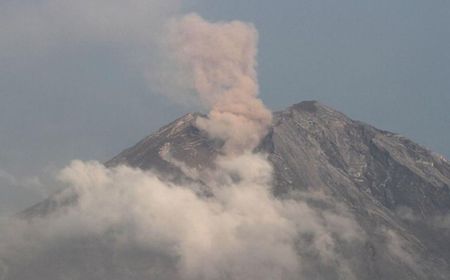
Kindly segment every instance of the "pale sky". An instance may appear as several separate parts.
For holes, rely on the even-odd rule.
[[[450,158],[450,2],[446,0],[423,1],[415,0],[304,0],[269,1],[265,0],[193,0],[107,1],[5,0],[0,3],[0,217],[16,212],[45,197],[50,190],[45,188],[45,174],[52,173],[75,159],[106,160],[166,123],[195,108],[191,106],[181,106],[158,94],[142,71],[158,73],[157,51],[153,39],[159,36],[161,22],[173,14],[196,12],[209,20],[240,20],[254,23],[260,34],[258,66],[262,100],[272,109],[278,110],[303,100],[318,100],[339,110],[354,118],[403,135]]]

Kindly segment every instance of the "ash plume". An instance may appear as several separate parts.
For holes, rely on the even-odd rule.
[[[0,279],[159,279],[182,280],[199,279],[212,280],[301,279],[308,268],[303,261],[311,257],[324,264],[337,264],[342,279],[354,279],[346,264],[335,253],[335,236],[347,242],[360,241],[363,235],[349,213],[336,207],[316,210],[300,199],[275,197],[272,192],[272,167],[265,154],[252,152],[267,132],[272,120],[271,113],[258,98],[258,84],[256,71],[257,31],[252,25],[238,21],[211,23],[194,14],[170,20],[168,27],[168,38],[175,60],[191,81],[191,86],[204,106],[210,110],[207,117],[196,119],[196,126],[212,137],[224,141],[223,155],[215,159],[215,169],[191,170],[182,162],[173,159],[193,180],[188,183],[175,183],[154,171],[145,171],[123,166],[108,168],[97,162],[75,161],[59,173],[59,178],[66,189],[57,199],[68,200],[65,193],[74,194],[73,205],[46,216],[26,220],[15,220],[3,228],[0,237]],[[206,184],[209,195],[199,194],[196,190],[204,188]],[[170,161],[170,150],[165,155]]]
[[[192,14],[173,20],[169,25],[169,42],[175,53],[176,59],[184,70],[190,73],[191,85],[196,92],[203,105],[210,109],[207,118],[199,118],[196,125],[207,132],[211,137],[221,139],[225,141],[224,149],[226,153],[240,153],[246,150],[252,150],[266,133],[272,119],[271,113],[258,98],[258,84],[256,70],[256,60],[258,35],[256,29],[250,24],[237,21],[211,23],[206,21],[196,14]]]

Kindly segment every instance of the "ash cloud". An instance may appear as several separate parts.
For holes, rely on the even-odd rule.
[[[208,118],[198,118],[197,127],[206,131],[212,137],[221,139],[225,141],[224,150],[228,153],[238,153],[255,148],[266,133],[272,119],[271,113],[257,97],[258,93],[258,86],[256,70],[257,39],[258,35],[253,25],[237,21],[211,23],[206,21],[195,13],[173,20],[169,25],[169,45],[174,51],[176,60],[184,70],[190,73],[191,88],[198,94],[199,101],[209,109]]]
[[[332,267],[338,275],[346,279],[354,278],[345,260],[340,258],[336,249],[338,240],[345,242],[361,242],[364,238],[362,231],[346,210],[336,206],[326,209],[316,209],[300,198],[276,198],[272,193],[272,167],[264,154],[252,152],[266,133],[271,121],[271,114],[258,97],[258,86],[255,65],[257,33],[253,25],[236,21],[211,23],[194,14],[171,20],[167,26],[169,32],[168,43],[180,71],[185,71],[182,77],[192,85],[191,89],[209,111],[208,116],[197,120],[196,125],[211,137],[224,140],[223,154],[217,158],[213,167],[199,171],[187,170],[187,165],[177,162],[194,181],[190,183],[176,184],[154,171],[144,171],[122,166],[108,169],[98,162],[75,161],[59,173],[59,178],[65,190],[56,197],[59,201],[58,205],[68,204],[47,215],[26,219],[14,219],[2,228],[0,239],[0,274],[2,279],[200,279],[306,279],[312,262]],[[197,192],[207,187],[207,195]]]

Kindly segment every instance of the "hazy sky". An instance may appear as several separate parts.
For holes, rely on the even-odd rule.
[[[196,108],[179,105],[157,94],[142,73],[142,64],[150,64],[149,72],[157,72],[156,48],[151,38],[158,37],[160,23],[173,13],[195,11],[210,20],[226,20],[237,19],[254,23],[260,34],[258,66],[262,98],[270,108],[277,110],[301,101],[315,99],[336,108],[352,117],[372,124],[380,128],[400,133],[450,158],[450,2],[446,0],[423,1],[415,0],[306,0],[271,1],[267,0],[213,0],[163,1],[151,0],[148,7],[139,0],[57,1],[53,0],[15,1],[2,0],[0,4],[0,216],[21,209],[45,196],[45,187],[35,176],[45,172],[51,172],[67,164],[73,159],[89,159],[106,160],[171,120]]]

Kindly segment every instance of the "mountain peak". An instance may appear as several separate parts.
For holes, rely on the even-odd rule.
[[[450,216],[450,164],[444,159],[406,138],[351,119],[345,115],[316,101],[304,101],[274,113],[274,120],[269,133],[257,149],[266,154],[273,167],[273,194],[281,198],[295,193],[311,197],[318,193],[331,198],[331,203],[347,208],[367,237],[363,244],[340,243],[342,256],[352,253],[351,267],[356,279],[450,279],[450,233],[447,227],[436,226],[434,221]],[[210,139],[195,126],[195,119],[202,115],[198,113],[190,113],[163,127],[105,163],[108,168],[123,164],[146,170],[151,169],[173,180],[189,180],[189,176],[179,164],[199,170],[213,166],[215,157],[220,153],[221,142]],[[50,198],[44,202],[49,207],[35,207],[25,213],[30,216],[37,216],[31,212],[46,209],[58,211],[54,206],[58,198]],[[320,212],[324,205],[316,202],[314,206]],[[320,279],[341,279],[331,276]],[[389,241],[393,233],[396,240]],[[75,203],[77,199],[71,199],[69,203]],[[397,246],[392,249],[389,244]]]
[[[311,101],[303,101],[299,103],[295,104],[290,107],[291,109],[304,111],[312,113],[316,112],[319,109],[317,108],[322,106],[318,101],[314,100],[309,100]]]
[[[369,194],[379,203],[393,210],[399,207],[407,207],[423,216],[450,211],[450,167],[447,161],[441,159],[428,150],[403,137],[351,119],[342,113],[316,101],[303,101],[284,110],[274,113],[274,121],[269,134],[258,149],[267,153],[275,168],[276,192],[287,192],[291,190],[314,188],[334,192],[339,191],[337,185],[348,186],[344,189],[349,192],[349,186]],[[155,168],[164,172],[182,174],[180,170],[161,156],[162,151],[169,151],[172,158],[184,162],[193,168],[209,166],[220,151],[222,142],[210,139],[195,126],[195,119],[202,115],[198,113],[190,113],[163,127],[155,133],[148,136],[134,146],[124,151],[105,164],[109,166],[125,164],[144,169]],[[349,199],[354,195],[350,192],[344,195]]]
[[[353,121],[342,113],[318,101],[314,100],[304,101],[293,105],[289,107],[285,110],[275,113],[276,114],[291,113],[296,112],[294,113],[305,115],[303,116],[308,116],[321,119],[327,119],[331,120],[332,119],[346,121]]]

